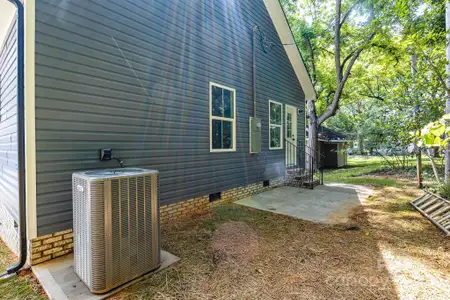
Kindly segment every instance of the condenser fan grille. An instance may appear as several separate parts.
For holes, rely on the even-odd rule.
[[[158,267],[160,263],[160,249],[159,212],[158,173],[153,174],[115,178],[108,178],[104,180],[91,181],[78,177],[76,172],[73,177],[74,203],[75,261],[75,271],[93,292],[104,292],[129,281]]]

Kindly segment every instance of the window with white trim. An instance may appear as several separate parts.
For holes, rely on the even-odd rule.
[[[236,147],[236,100],[236,93],[235,89],[213,83],[210,83],[210,152],[218,152],[235,151]]]
[[[269,100],[269,149],[274,150],[283,149],[283,123],[282,104],[272,100]]]

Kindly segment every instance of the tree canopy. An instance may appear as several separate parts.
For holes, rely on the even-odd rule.
[[[446,38],[445,23],[445,1],[429,0],[412,0],[376,1],[352,0],[342,1],[320,0],[281,0],[296,40],[311,76],[318,96],[314,106],[319,120],[332,129],[346,134],[352,139],[362,139],[363,148],[404,146],[411,142],[410,131],[419,130],[430,122],[437,120],[444,114],[446,90],[446,80],[445,67],[447,63],[445,55]],[[320,119],[320,115],[325,115],[332,105],[339,87],[339,78],[348,77],[337,104],[338,109],[335,117]],[[336,32],[336,4],[340,2],[340,33]],[[340,53],[336,54],[336,47],[340,47]],[[341,40],[336,44],[336,34]]]

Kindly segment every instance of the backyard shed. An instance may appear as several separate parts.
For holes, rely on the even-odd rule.
[[[347,165],[347,142],[344,135],[338,133],[323,126],[320,126],[318,133],[319,141],[318,150],[321,156],[324,161],[323,166],[326,168],[339,168],[343,167]]]

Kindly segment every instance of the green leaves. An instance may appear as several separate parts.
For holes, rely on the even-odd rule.
[[[432,124],[430,128],[429,129],[429,133],[437,137],[438,137],[444,134],[445,132],[445,125],[440,123],[436,124],[430,123]]]
[[[350,137],[363,136],[365,143],[379,147],[396,147],[403,148],[412,142],[420,142],[424,144],[442,145],[447,142],[441,132],[450,133],[449,128],[438,125],[427,128],[427,136],[419,137],[410,134],[441,118],[445,104],[446,90],[445,83],[446,79],[445,68],[447,62],[445,54],[446,39],[445,22],[445,1],[431,0],[342,0],[341,19],[351,10],[341,28],[341,64],[348,65],[347,57],[362,46],[364,50],[354,65],[339,102],[339,112],[327,121],[327,126],[338,131],[347,133]],[[334,21],[336,0],[281,0],[298,44],[310,73],[316,80],[315,88],[319,98],[315,102],[317,114],[321,115],[331,103],[337,86],[334,50]],[[417,56],[416,74],[411,74],[411,55],[413,51]],[[364,43],[366,36],[375,29],[376,35],[369,43]],[[443,116],[441,122],[450,121],[450,116]],[[373,21],[369,24],[368,19],[373,11]],[[309,40],[311,47],[306,46]]]
[[[410,133],[413,135],[417,145],[420,147],[438,147],[445,148],[450,139],[450,138],[445,138],[445,135],[450,133],[450,126],[447,124],[450,119],[450,114],[443,115],[438,121],[431,122],[422,128],[420,132]]]

